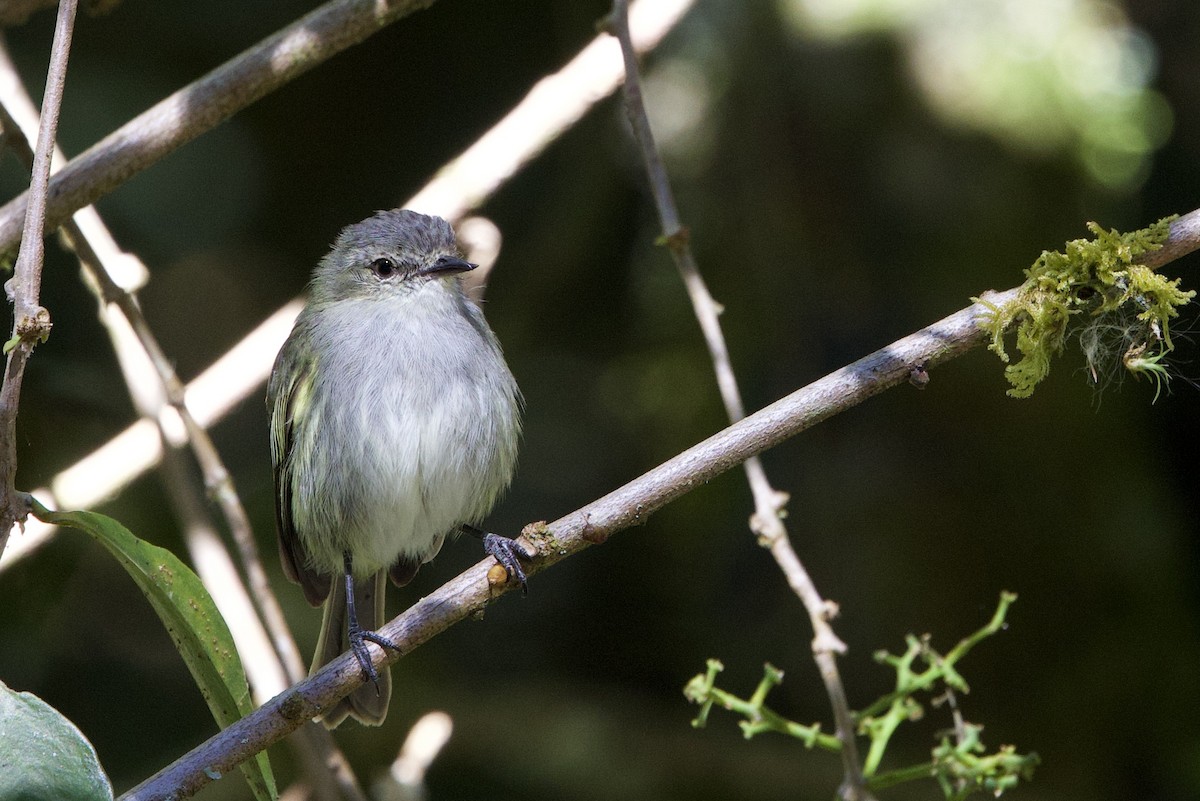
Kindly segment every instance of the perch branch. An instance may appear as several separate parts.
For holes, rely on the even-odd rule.
[[[981,324],[992,312],[977,303],[830,374],[739,421],[602,498],[551,523],[526,526],[525,536],[539,555],[527,571],[533,575],[622,530],[640,524],[666,504],[759,453],[895,385],[908,381],[912,365],[921,362],[931,369],[989,339]],[[186,797],[309,720],[362,683],[362,672],[352,655],[346,653],[311,678],[291,688],[215,736],[122,797],[121,801],[142,801]],[[480,612],[486,604],[509,588],[489,586],[487,576],[491,559],[478,563],[416,603],[378,631],[401,646],[399,652],[371,650],[376,665],[391,664],[451,626]],[[987,293],[986,300],[994,306],[1014,301],[1016,289],[1001,293]]]
[[[539,555],[528,571],[531,576],[622,530],[643,523],[657,509],[748,459],[821,422],[911,378],[914,364],[930,370],[988,341],[987,324],[994,308],[1016,302],[1018,289],[984,293],[978,302],[820,379],[728,427],[613,492],[547,526],[534,523],[525,533]],[[218,776],[282,738],[363,683],[361,669],[348,653],[191,751],[125,795],[120,801],[136,801],[188,797]],[[372,651],[376,665],[391,664],[459,621],[475,616],[490,600],[508,589],[491,587],[486,578],[492,560],[485,560],[459,575],[382,627],[380,633],[402,646],[399,653]],[[1171,224],[1168,244],[1176,258],[1200,248],[1199,210]]]

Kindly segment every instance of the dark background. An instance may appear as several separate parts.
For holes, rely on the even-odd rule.
[[[913,15],[879,19],[833,37],[794,20],[800,0],[702,1],[647,62],[649,99],[660,132],[679,124],[678,103],[695,118],[663,146],[700,264],[718,300],[747,405],[753,409],[959,308],[985,289],[1013,287],[1040,251],[1085,234],[1085,220],[1127,230],[1200,205],[1200,7],[1190,0],[1064,4],[1087,23],[1127,24],[1131,40],[1149,66],[1148,90],[1107,157],[1090,158],[1083,129],[1119,101],[1083,106],[1051,79],[1021,76],[1034,58],[991,59],[1034,38],[1003,25],[1041,3],[911,4]],[[973,690],[958,703],[992,748],[1011,742],[1044,762],[1014,798],[1184,799],[1200,797],[1200,655],[1196,461],[1196,313],[1188,310],[1176,327],[1175,380],[1155,404],[1151,385],[1129,380],[1091,387],[1078,352],[1069,350],[1031,400],[1009,399],[998,359],[980,349],[936,372],[924,393],[903,386],[846,413],[764,456],[773,484],[789,493],[792,539],[822,592],[840,604],[844,679],[857,709],[890,688],[892,677],[870,657],[878,649],[902,650],[904,634],[930,632],[943,650],[987,620],[1002,589],[1020,593],[1006,632],[980,645],[961,667]],[[527,599],[513,594],[404,659],[393,671],[397,694],[381,731],[348,726],[336,733],[365,783],[387,767],[413,720],[433,708],[453,715],[456,733],[428,776],[432,798],[830,798],[841,776],[836,758],[773,735],[743,742],[734,717],[718,711],[700,732],[679,689],[714,656],[726,663],[721,686],[749,695],[767,659],[788,672],[771,703],[799,722],[829,721],[828,705],[810,657],[807,616],[745,524],[753,504],[737,471],[703,486],[636,528],[535,578]],[[142,305],[182,376],[188,380],[305,285],[309,271],[342,226],[402,201],[592,37],[606,2],[444,0],[323,65],[153,167],[98,203],[120,242],[152,267]],[[520,474],[489,527],[511,533],[530,520],[553,519],[627,481],[724,425],[708,359],[681,285],[665,252],[619,103],[606,100],[481,209],[505,234],[486,308],[528,401]],[[120,793],[210,735],[214,724],[151,609],[115,563],[82,536],[69,533],[0,576],[0,680],[48,700],[89,736]],[[108,17],[79,19],[59,137],[74,154],[170,93],[316,5],[302,2],[168,4],[128,0]],[[75,264],[51,246],[42,297],[56,324],[28,368],[20,420],[20,486],[35,488],[136,418]],[[967,86],[920,34],[938,24],[1000,80],[1047,82],[1042,104],[1008,126],[1022,95],[948,117],[915,78],[918,62],[945,68],[950,86]],[[275,552],[265,411],[255,396],[213,431],[268,555]],[[184,554],[159,478],[148,475],[102,508],[137,534]],[[6,35],[33,93],[39,98],[54,15],[46,11]],[[405,592],[392,592],[392,614],[480,558],[476,542],[450,544]],[[887,767],[924,760],[948,717],[936,710],[897,735]],[[272,561],[267,565],[305,653],[313,646],[319,619]],[[1031,26],[1056,59],[1088,46],[1045,21]],[[208,787],[200,798],[248,798],[237,776]],[[941,797],[931,781],[884,792],[885,799]],[[3,159],[5,198],[23,186],[16,159]],[[287,749],[271,752],[282,787],[296,774]],[[969,5],[997,18],[982,28],[954,15]],[[1195,286],[1195,255],[1165,268]],[[1094,165],[1134,164],[1117,179]]]

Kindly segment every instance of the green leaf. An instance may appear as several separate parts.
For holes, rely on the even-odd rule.
[[[34,516],[46,523],[80,529],[104,546],[123,566],[150,602],[176,645],[219,725],[224,728],[253,710],[247,680],[230,632],[210,596],[195,573],[169,551],[139,539],[114,519],[92,512],[52,512],[33,500],[32,505]],[[266,752],[240,765],[257,801],[273,801],[278,795]]]
[[[114,798],[111,785],[100,765],[92,745],[70,721],[35,695],[24,692],[14,692],[0,681],[0,801],[110,801]]]

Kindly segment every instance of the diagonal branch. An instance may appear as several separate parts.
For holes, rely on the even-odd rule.
[[[722,473],[845,410],[910,379],[915,364],[930,370],[988,341],[994,309],[1017,301],[1018,288],[984,294],[980,301],[820,379],[732,425],[600,499],[551,523],[529,525],[525,533],[539,555],[526,571],[532,576],[624,529],[644,523],[650,514]],[[362,684],[362,672],[353,656],[347,653],[314,676],[282,693],[258,710],[224,730],[126,794],[120,801],[143,801],[187,797],[254,754],[265,749]],[[391,664],[451,626],[476,615],[507,587],[490,587],[487,577],[491,559],[478,563],[421,600],[380,629],[379,633],[402,646],[399,653],[372,651],[376,665]],[[1200,213],[1197,209],[1172,223],[1166,246],[1176,258],[1200,248]]]
[[[92,203],[155,162],[271,92],[346,49],[413,12],[429,7],[435,0],[331,0],[138,115],[67,164],[50,182],[50,199],[46,209],[45,228],[54,230],[74,211]],[[9,250],[20,238],[20,223],[30,196],[26,192],[0,208],[0,253]]]
[[[653,512],[751,457],[891,387],[908,381],[912,365],[921,362],[932,368],[990,339],[980,324],[992,315],[988,307],[977,303],[822,378],[725,429],[602,498],[551,523],[527,526],[525,535],[539,554],[527,571],[533,575],[627,528],[642,524]],[[353,656],[346,653],[311,678],[295,686],[220,733],[123,796],[121,801],[142,801],[186,797],[303,724],[364,682],[361,670]],[[376,665],[391,664],[453,625],[478,614],[494,598],[507,591],[507,586],[491,587],[486,576],[492,560],[481,561],[418,602],[378,631],[401,646],[400,653],[372,651]],[[1001,293],[988,293],[986,300],[996,306],[1014,301],[1016,289]]]
[[[735,423],[745,417],[745,409],[719,319],[720,309],[707,288],[689,244],[689,232],[681,222],[668,177],[653,136],[643,97],[636,55],[630,35],[628,0],[614,0],[611,22],[612,31],[620,43],[625,66],[625,107],[634,135],[639,144],[666,242],[685,286],[709,350],[723,403],[730,421]],[[835,634],[830,623],[837,606],[822,598],[791,544],[783,519],[788,494],[772,488],[760,459],[752,455],[743,464],[756,507],[749,524],[763,545],[767,547],[808,612],[814,635],[812,644],[813,654],[830,700],[844,769],[844,781],[838,795],[851,801],[871,798],[858,757],[854,722],[835,658],[847,648]]]
[[[114,277],[122,260],[137,260],[128,254],[121,253],[93,207],[87,207],[65,221],[60,231],[67,248],[75,254],[102,309],[102,320],[112,334],[137,406],[144,416],[160,421],[164,400],[179,415],[202,470],[209,492],[216,494],[226,517],[227,525],[242,549],[257,605],[274,608],[274,615],[261,607],[257,614],[271,625],[280,663],[286,667],[287,683],[295,683],[307,673],[263,572],[248,520],[235,492],[217,493],[229,476],[207,431],[197,424],[186,405],[184,387],[146,320],[133,293],[119,285]],[[0,45],[0,76],[14,79],[2,81],[8,96],[0,96],[0,124],[5,130],[7,143],[23,161],[34,157],[21,127],[37,127],[36,111],[23,94],[7,51]],[[120,350],[139,349],[152,374],[124,364],[131,357]],[[147,381],[159,383],[160,393],[139,391]],[[91,235],[84,231],[85,211]],[[14,118],[19,113],[25,121],[24,126]],[[256,572],[262,576],[260,581],[252,580]],[[17,106],[10,113],[8,103]]]

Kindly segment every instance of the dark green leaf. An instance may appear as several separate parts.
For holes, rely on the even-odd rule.
[[[113,795],[110,783],[99,763],[92,745],[70,721],[35,695],[24,692],[14,692],[0,681],[0,801],[111,801]]]

